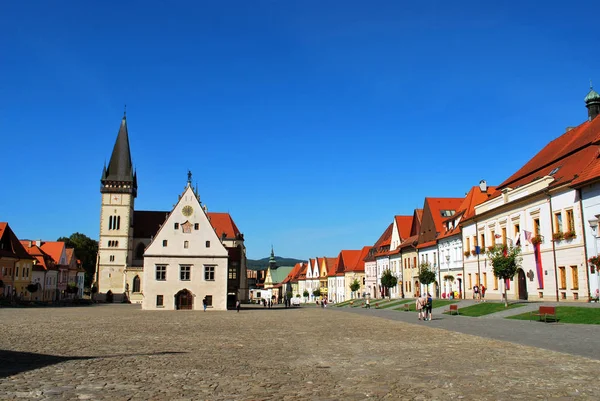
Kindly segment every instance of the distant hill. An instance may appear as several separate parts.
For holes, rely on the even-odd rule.
[[[247,267],[250,268],[268,267],[269,257],[267,257],[257,260],[247,259]],[[305,261],[292,258],[285,258],[276,256],[275,258],[278,266],[293,266],[297,263],[305,262]]]

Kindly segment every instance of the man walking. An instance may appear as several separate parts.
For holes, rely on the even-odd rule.
[[[203,305],[204,312],[206,312],[207,306],[207,301],[205,296],[202,301]]]
[[[236,309],[239,314],[241,304],[240,300],[237,300],[236,303]]]

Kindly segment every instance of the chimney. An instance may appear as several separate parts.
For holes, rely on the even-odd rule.
[[[570,131],[574,129],[576,127],[570,126],[568,126],[567,128],[566,126],[565,133]]]
[[[481,180],[479,184],[479,189],[480,187],[481,192],[486,193],[487,191],[487,184],[485,180]]]
[[[33,241],[29,240],[28,243],[28,247],[31,248],[33,244]]]

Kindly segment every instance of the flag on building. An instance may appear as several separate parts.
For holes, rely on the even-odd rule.
[[[525,230],[523,230],[524,235],[526,242],[527,240],[530,244],[531,242],[532,234],[533,233]]]

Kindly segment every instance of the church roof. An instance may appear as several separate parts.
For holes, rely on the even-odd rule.
[[[126,117],[124,116],[122,120],[110,160],[109,164],[104,170],[102,176],[102,181],[134,182],[135,180],[131,157],[127,126]]]
[[[273,284],[280,283],[287,277],[294,268],[293,266],[281,266],[274,269],[270,269],[271,279],[271,280]]]
[[[133,238],[151,238],[157,233],[160,227],[166,220],[170,212],[166,211],[134,211],[134,227]],[[222,233],[226,233],[226,238],[235,238],[241,233],[232,218],[228,213],[208,212],[207,214],[210,222],[216,233],[221,238]]]

